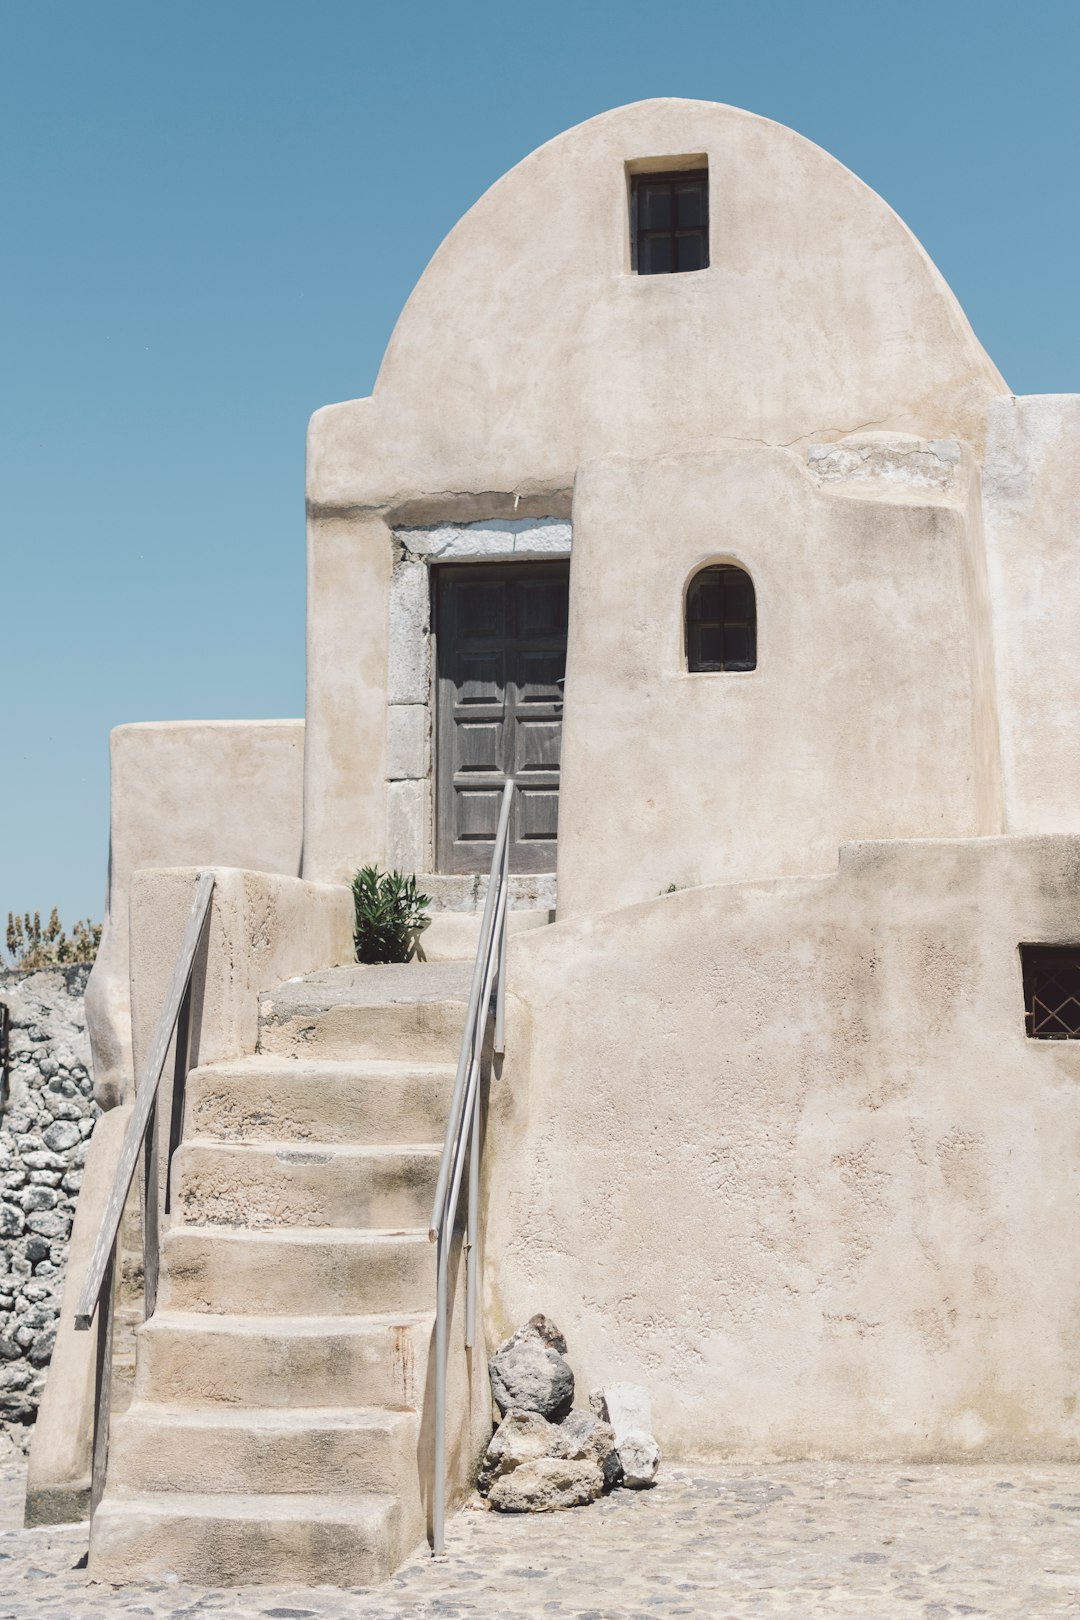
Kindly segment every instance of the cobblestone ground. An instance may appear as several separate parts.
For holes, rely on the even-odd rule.
[[[761,1468],[669,1468],[649,1493],[618,1492],[592,1507],[536,1517],[503,1517],[476,1509],[451,1520],[444,1562],[419,1553],[383,1588],[349,1592],[326,1588],[198,1589],[167,1581],[119,1589],[91,1584],[78,1566],[86,1551],[86,1526],[22,1531],[20,1459],[0,1471],[0,1620],[81,1620],[85,1617],[196,1617],[205,1620],[523,1620],[659,1620],[676,1615],[722,1620],[893,1620],[949,1620],[956,1615],[1043,1618],[1080,1615],[1080,1468],[897,1468],[808,1465]]]

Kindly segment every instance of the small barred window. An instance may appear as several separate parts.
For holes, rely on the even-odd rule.
[[[1080,1039],[1080,946],[1022,945],[1020,949],[1025,1003],[1025,1027],[1029,1038],[1051,1040]]]
[[[703,169],[660,173],[638,173],[631,176],[631,234],[632,268],[640,275],[670,274],[705,269],[709,264],[708,197],[708,171]]]
[[[752,579],[742,568],[727,564],[706,566],[694,576],[689,585],[686,602],[686,647],[687,665],[690,672],[751,671],[756,668],[756,597]]]

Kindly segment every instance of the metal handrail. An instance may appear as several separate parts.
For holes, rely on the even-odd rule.
[[[113,1184],[76,1307],[74,1328],[87,1331],[97,1314],[98,1333],[95,1386],[91,1511],[95,1511],[104,1488],[108,1446],[114,1300],[120,1226],[140,1155],[144,1160],[143,1214],[144,1314],[149,1319],[156,1305],[159,1265],[159,1142],[156,1127],[158,1091],[170,1046],[176,1034],[171,1117],[165,1172],[165,1211],[170,1209],[171,1161],[181,1136],[185,1084],[189,1063],[191,1036],[191,983],[194,963],[205,929],[215,884],[213,872],[199,874],[193,903],[153,1042],[138,1083],[133,1111],[127,1125]]]
[[[469,1167],[464,1248],[466,1275],[465,1348],[475,1343],[477,1312],[477,1265],[481,1099],[481,1063],[494,994],[494,1053],[504,1053],[506,936],[509,870],[509,819],[515,784],[510,778],[504,788],[466,1015],[428,1238],[437,1244],[435,1379],[435,1433],[432,1502],[433,1555],[441,1556],[445,1545],[446,1432],[446,1396],[449,1257],[466,1159]]]

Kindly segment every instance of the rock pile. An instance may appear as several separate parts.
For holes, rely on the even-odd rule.
[[[622,1483],[636,1488],[653,1484],[661,1455],[651,1435],[648,1394],[633,1384],[614,1385],[590,1396],[591,1412],[573,1408],[574,1375],[565,1357],[568,1343],[547,1317],[537,1314],[505,1341],[489,1362],[492,1391],[503,1418],[486,1451],[478,1478],[478,1488],[491,1507],[504,1512],[539,1512],[584,1505]]]
[[[8,1008],[8,1067],[0,1102],[0,1427],[32,1425],[54,1343],[67,1250],[87,1144],[99,1111],[93,1099],[82,1001],[89,970],[87,965],[28,973],[0,973],[0,999]]]

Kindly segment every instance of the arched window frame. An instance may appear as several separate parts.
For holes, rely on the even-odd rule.
[[[757,589],[751,570],[737,557],[721,555],[708,558],[695,566],[685,582],[682,599],[682,665],[684,672],[694,675],[712,675],[730,677],[754,675],[758,667]],[[707,668],[695,667],[692,662],[692,647],[691,598],[697,581],[712,569],[742,575],[749,584],[752,613],[749,618],[751,634],[752,660],[741,664],[735,663],[730,667]],[[727,621],[719,619],[711,622],[719,624]]]

